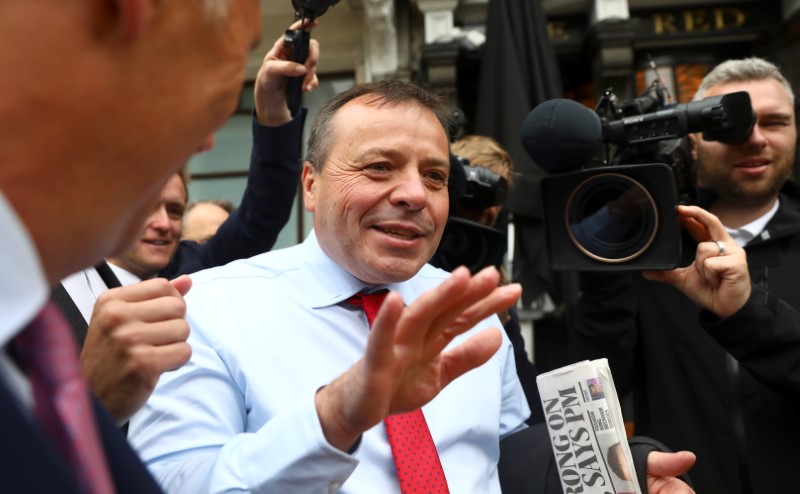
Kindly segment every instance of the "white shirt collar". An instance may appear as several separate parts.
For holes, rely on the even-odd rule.
[[[399,292],[407,305],[420,296],[406,283],[395,283],[386,285],[374,286],[365,283],[354,276],[337,264],[323,251],[316,238],[313,229],[301,246],[304,252],[302,258],[308,269],[303,271],[303,276],[308,307],[317,308],[338,304],[356,293],[365,289],[371,290],[381,288]]]
[[[139,277],[132,273],[108,261],[106,261],[112,271],[116,276],[122,286],[127,286],[132,285],[138,283],[142,281]]]
[[[4,346],[23,328],[30,322],[46,303],[49,292],[48,284],[35,246],[25,226],[19,218],[11,205],[0,190],[0,265],[0,347]]]
[[[762,233],[768,223],[776,213],[779,207],[779,199],[777,199],[771,209],[763,215],[755,220],[737,229],[725,228],[728,232],[740,246],[744,247],[751,240]]]

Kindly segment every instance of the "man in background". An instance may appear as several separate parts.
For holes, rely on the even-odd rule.
[[[186,209],[183,220],[183,230],[181,238],[184,240],[192,240],[200,243],[204,243],[214,236],[215,233],[228,217],[235,207],[230,201],[223,199],[217,199],[215,200],[205,200],[190,202]]]
[[[646,278],[634,273],[615,274],[583,273],[571,339],[575,344],[576,358],[608,357],[620,395],[634,390],[634,431],[665,441],[669,447],[695,451],[698,461],[691,475],[698,492],[767,493],[785,491],[786,474],[800,461],[800,454],[793,446],[800,438],[795,422],[800,410],[800,377],[797,372],[797,360],[782,353],[800,345],[800,325],[772,325],[767,316],[752,317],[724,297],[710,311],[696,299],[685,296],[678,290],[687,284],[683,278],[663,273],[648,274]],[[741,245],[746,252],[753,289],[749,304],[763,307],[762,313],[795,312],[800,306],[800,291],[796,289],[800,268],[800,191],[789,178],[795,161],[797,140],[794,93],[776,66],[759,58],[726,61],[713,69],[704,79],[694,99],[747,90],[756,116],[754,128],[744,141],[732,144],[705,141],[700,133],[691,136],[697,176],[698,205],[717,215],[737,244],[706,242],[706,247],[724,259]],[[684,264],[692,264],[695,249],[687,235]]]

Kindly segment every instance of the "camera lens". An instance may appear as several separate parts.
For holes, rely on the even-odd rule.
[[[651,194],[638,182],[630,177],[616,173],[602,173],[591,177],[580,183],[573,191],[567,203],[566,214],[567,229],[573,243],[586,255],[596,260],[607,263],[621,263],[634,259],[646,251],[656,236],[659,221],[657,207]]]

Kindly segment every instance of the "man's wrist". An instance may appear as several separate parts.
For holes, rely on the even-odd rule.
[[[283,125],[291,121],[292,116],[287,106],[284,98],[280,98],[273,102],[257,102],[254,112],[255,117],[259,123],[266,126],[275,127]]]
[[[358,431],[351,431],[344,423],[345,421],[341,418],[343,414],[338,412],[342,407],[336,404],[342,400],[338,400],[334,395],[335,393],[330,386],[324,386],[317,390],[315,397],[315,406],[318,418],[324,436],[327,442],[332,446],[340,450],[351,454],[355,452],[360,444],[362,436],[362,432]]]

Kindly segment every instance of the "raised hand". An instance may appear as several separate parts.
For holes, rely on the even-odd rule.
[[[320,391],[316,398],[317,411],[326,437],[331,444],[343,450],[348,450],[361,434],[389,415],[416,409],[430,401],[447,385],[462,374],[483,364],[499,349],[502,339],[498,328],[491,328],[474,335],[457,347],[444,351],[446,346],[456,337],[487,317],[512,305],[522,292],[518,283],[498,287],[499,273],[492,266],[471,277],[467,268],[456,269],[448,280],[422,296],[409,306],[404,306],[401,298],[396,292],[388,295],[371,329],[365,356],[345,373]]]
[[[669,283],[676,287],[700,307],[712,312],[722,319],[735,313],[745,304],[750,295],[751,287],[745,251],[732,238],[716,216],[696,206],[679,206],[678,211],[682,223],[692,236],[698,242],[695,260],[690,266],[667,271],[654,271],[642,272],[647,279]]]
[[[280,36],[265,56],[256,77],[254,89],[254,97],[256,109],[256,116],[260,123],[271,126],[278,126],[290,121],[291,117],[286,98],[286,86],[289,77],[304,76],[302,86],[303,92],[311,92],[319,85],[316,70],[319,60],[319,43],[314,39],[310,39],[308,57],[304,65],[291,61],[288,51],[284,49],[284,37]],[[305,21],[304,30],[309,30],[317,26],[317,21]],[[299,29],[302,21],[298,21],[291,25],[290,29],[295,30]]]
[[[148,399],[162,373],[179,367],[188,361],[191,355],[191,348],[186,341],[189,335],[189,327],[185,317],[186,307],[183,297],[191,288],[191,279],[187,276],[182,276],[170,282],[162,278],[149,280],[129,286],[112,289],[100,295],[95,304],[85,343],[80,356],[82,370],[92,389],[114,418],[121,424],[127,421]]]

